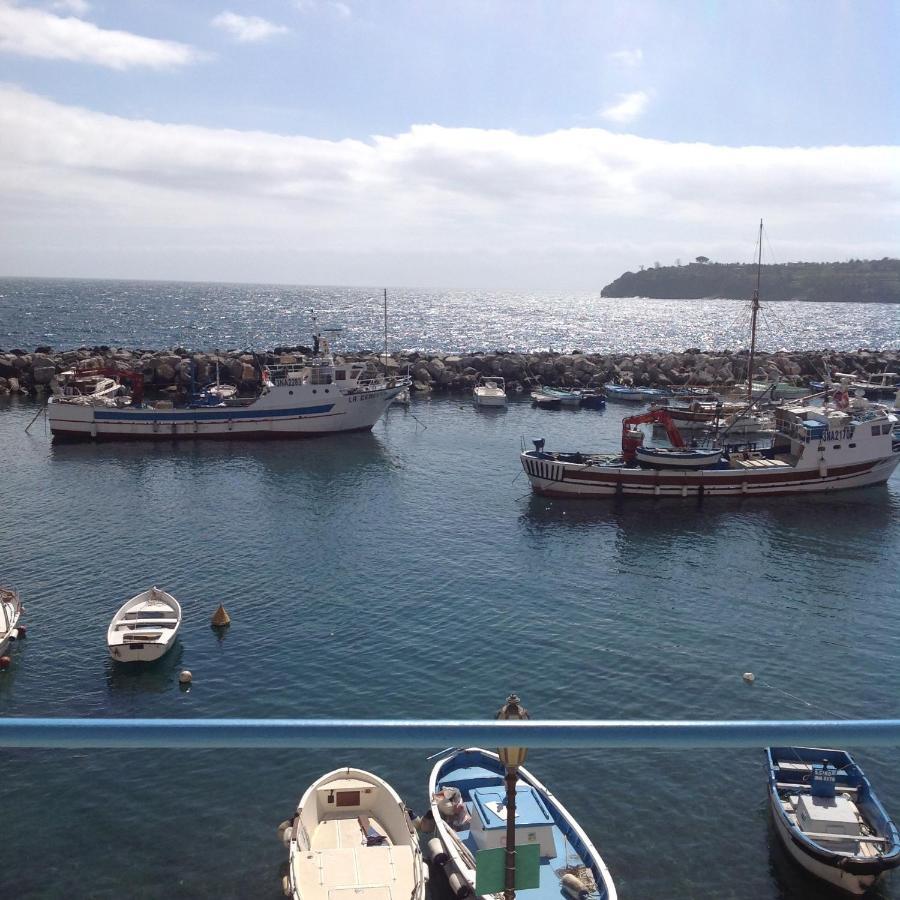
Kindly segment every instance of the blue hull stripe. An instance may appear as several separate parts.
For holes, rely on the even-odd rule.
[[[235,408],[207,410],[202,408],[171,411],[140,410],[132,412],[121,411],[95,410],[95,421],[147,423],[145,422],[220,422],[292,417],[329,413],[335,404],[324,405],[285,409],[258,410]]]

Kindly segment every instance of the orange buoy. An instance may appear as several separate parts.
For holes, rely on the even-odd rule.
[[[4,671],[8,669],[11,663],[11,657],[3,655],[5,656],[0,656],[0,671]]]
[[[211,622],[213,627],[227,627],[231,621],[230,617],[221,603],[213,615]]]

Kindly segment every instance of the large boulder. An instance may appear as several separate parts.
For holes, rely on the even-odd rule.
[[[35,385],[48,385],[55,376],[56,372],[55,366],[41,366],[35,367],[32,371],[32,377]]]

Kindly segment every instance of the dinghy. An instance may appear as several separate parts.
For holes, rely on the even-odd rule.
[[[429,842],[427,850],[433,862],[444,865],[452,891],[458,899],[476,895],[476,873],[479,853],[505,846],[506,827],[504,767],[497,754],[477,748],[456,751],[438,761],[431,774],[429,784],[431,811],[437,836]],[[522,900],[559,900],[563,896],[596,900],[616,900],[616,891],[608,869],[590,840],[555,796],[524,767],[519,767],[516,793],[515,840],[520,853],[522,845],[538,845],[539,888],[516,889],[516,896]]]
[[[283,825],[282,838],[289,847],[289,867],[282,884],[285,895],[296,900],[340,900],[343,896],[355,900],[424,900],[426,872],[418,839],[409,811],[391,786],[370,772],[347,767],[330,772],[317,780],[303,794],[293,819]]]
[[[873,792],[868,780],[849,754],[841,750],[795,747],[772,747],[767,749],[770,804],[777,833],[792,857],[811,873],[853,894],[862,894],[872,886],[883,873],[900,865],[900,834]]]
[[[110,654],[113,659],[120,662],[149,662],[161,658],[173,645],[182,620],[181,606],[173,596],[158,588],[154,587],[130,599],[117,611],[108,629],[107,641]]]

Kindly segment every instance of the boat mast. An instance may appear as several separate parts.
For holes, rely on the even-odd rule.
[[[750,405],[753,400],[753,379],[756,337],[757,314],[759,310],[759,297],[761,266],[763,221],[761,218],[759,227],[758,250],[756,285],[751,303],[751,343],[748,364],[748,387],[747,401]]]
[[[384,288],[384,355],[383,360],[385,375],[387,377],[388,368],[387,364],[388,350],[388,319],[387,296],[387,292]]]

